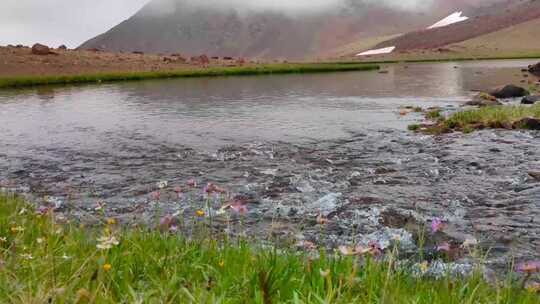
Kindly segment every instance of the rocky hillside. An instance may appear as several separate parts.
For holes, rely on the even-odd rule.
[[[466,13],[471,19],[462,22],[439,28],[414,31],[383,42],[373,47],[377,49],[391,46],[395,46],[397,51],[402,51],[418,49],[431,49],[441,47],[479,37],[526,23],[540,18],[540,0],[507,0],[485,6],[481,6]],[[537,29],[538,34],[540,34],[540,29]],[[527,41],[520,42],[526,44]]]
[[[268,10],[241,8],[224,5],[214,5],[198,0],[153,0],[135,15],[107,32],[84,43],[80,48],[110,51],[161,53],[181,53],[187,56],[205,54],[212,56],[226,56],[260,58],[278,58],[301,59],[322,56],[330,50],[375,37],[388,37],[425,28],[456,10],[471,11],[492,0],[435,0],[432,5],[415,9],[387,6],[384,1],[365,1],[349,0],[334,8],[316,12],[293,13],[276,10]]]

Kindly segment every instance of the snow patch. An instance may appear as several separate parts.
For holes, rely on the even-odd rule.
[[[469,19],[469,17],[461,15],[464,13],[461,11],[452,14],[436,23],[429,27],[427,28],[430,29],[437,28],[446,26],[464,21]]]
[[[394,46],[390,46],[392,47],[389,47],[378,49],[369,50],[358,54],[355,56],[362,56],[375,55],[384,54],[388,54],[394,51],[397,48]]]

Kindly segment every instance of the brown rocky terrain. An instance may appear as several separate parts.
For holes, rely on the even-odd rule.
[[[38,55],[29,47],[10,47],[0,47],[0,77],[29,76],[74,75],[116,72],[143,72],[201,68],[208,66],[226,66],[247,64],[243,60],[232,58],[232,60],[202,58],[201,57],[185,58],[179,55],[165,55],[136,53],[117,53],[87,50],[69,50],[62,48],[48,50],[48,55]],[[42,54],[47,53],[42,46],[38,48],[42,50]]]

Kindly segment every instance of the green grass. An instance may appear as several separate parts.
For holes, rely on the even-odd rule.
[[[484,107],[456,112],[447,118],[441,117],[439,112],[437,117],[428,112],[426,117],[430,119],[440,119],[436,124],[423,128],[419,125],[410,125],[408,130],[419,131],[432,134],[440,134],[455,131],[461,131],[465,133],[469,133],[475,130],[490,128],[493,129],[526,129],[526,127],[517,123],[522,119],[528,117],[540,119],[540,103],[532,106],[494,106]]]
[[[182,70],[174,71],[138,72],[112,73],[82,75],[60,76],[34,76],[22,77],[0,78],[0,88],[11,88],[44,85],[94,83],[122,81],[130,81],[150,79],[172,78],[207,77],[276,74],[309,73],[337,72],[348,71],[366,71],[379,69],[379,65],[360,63],[353,64],[325,63],[316,64],[318,63],[308,64],[278,64],[236,67],[187,68]]]
[[[122,228],[110,222],[99,227],[85,228],[72,223],[56,223],[52,214],[38,215],[20,198],[0,196],[0,297],[2,303],[264,303],[459,303],[540,303],[540,297],[531,291],[524,290],[519,282],[510,279],[490,285],[477,274],[470,277],[454,280],[446,278],[436,280],[415,278],[402,267],[396,267],[392,259],[382,262],[352,257],[344,257],[320,252],[320,257],[312,257],[287,249],[283,251],[244,241],[217,241],[206,238],[190,241],[176,234],[162,233],[142,227]],[[114,235],[120,243],[107,250],[98,250],[96,238]]]

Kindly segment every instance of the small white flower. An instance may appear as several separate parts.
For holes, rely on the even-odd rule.
[[[102,201],[100,201],[96,203],[96,207],[93,209],[96,211],[100,211],[104,209],[106,205],[106,203]]]
[[[7,242],[7,238],[5,237],[0,237],[0,243],[4,243]]]
[[[168,181],[161,181],[157,183],[157,186],[159,189],[163,189],[167,187],[168,185]]]
[[[466,248],[478,245],[478,241],[474,238],[469,238],[467,239],[463,242],[462,247]]]
[[[29,254],[21,254],[21,258],[28,260],[32,260],[33,258],[33,256]]]
[[[95,246],[99,249],[106,250],[110,249],[115,246],[119,245],[119,241],[117,240],[115,236],[103,236],[97,239],[97,240],[99,243]]]
[[[331,271],[329,270],[331,269],[327,269],[323,271],[321,268],[319,271],[321,276],[324,277],[325,277],[329,276]]]
[[[26,213],[27,211],[27,209],[26,208],[22,208],[19,213],[19,215],[22,215]]]
[[[71,259],[71,257],[66,255],[65,252],[62,257],[62,259],[67,260]]]
[[[38,244],[41,244],[45,241],[44,238],[37,238],[36,241]]]

